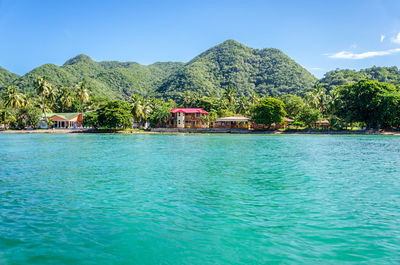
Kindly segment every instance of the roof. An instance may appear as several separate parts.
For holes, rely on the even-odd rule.
[[[249,118],[241,116],[236,116],[234,117],[224,117],[216,119],[217,122],[226,122],[230,121],[241,122],[245,122],[249,121]]]
[[[327,124],[331,123],[327,120],[320,120],[322,121],[317,121],[316,124]]]
[[[76,117],[82,113],[46,113],[47,118],[49,118],[53,116],[57,116],[63,119],[68,120],[69,120]],[[43,116],[44,118],[44,115]]]
[[[286,117],[284,117],[284,120],[287,122],[294,122],[294,120]]]
[[[173,113],[198,113],[207,114],[209,113],[202,108],[175,108],[168,112]]]

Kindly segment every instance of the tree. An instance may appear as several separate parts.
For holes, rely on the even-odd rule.
[[[87,89],[87,84],[84,80],[83,82],[81,82],[76,86],[77,92],[77,97],[80,102],[81,106],[81,115],[83,119],[84,111],[84,103],[88,102],[89,100],[89,93]]]
[[[52,108],[57,98],[58,92],[57,88],[53,87],[55,86],[50,86],[48,89],[47,93],[46,98],[48,101],[50,108]]]
[[[303,99],[295,95],[291,95],[289,94],[281,97],[281,100],[284,102],[285,106],[285,110],[287,114],[288,117],[294,119],[300,112],[303,108],[305,104]]]
[[[298,121],[303,122],[306,126],[311,127],[313,123],[317,122],[321,117],[321,114],[319,110],[315,109],[312,108],[308,106],[304,106],[303,108],[298,115],[297,118]]]
[[[62,112],[67,108],[70,108],[72,105],[73,98],[70,91],[65,87],[63,87],[60,92],[60,96],[59,100]]]
[[[16,90],[15,86],[9,86],[6,91],[5,94],[5,106],[13,108],[15,110],[25,105],[25,97],[22,93],[18,93]]]
[[[224,94],[224,96],[228,102],[229,103],[232,105],[235,103],[236,99],[236,92],[234,88],[230,86],[228,86]]]
[[[32,105],[28,105],[19,109],[16,116],[16,123],[18,128],[21,129],[25,128],[28,126],[33,127],[37,127],[38,123],[41,118],[41,109],[33,106]]]
[[[173,108],[177,106],[176,105],[175,102],[171,100],[167,102],[165,102],[162,100],[153,98],[152,101],[152,109],[149,115],[149,120],[152,127],[164,127],[168,119],[172,115],[168,112]]]
[[[338,115],[347,121],[354,122],[365,122],[368,128],[377,128],[389,126],[396,117],[389,114],[396,113],[394,109],[397,108],[397,104],[399,95],[399,91],[393,85],[370,80],[362,80],[351,85],[342,86],[338,87]]]
[[[132,127],[132,116],[130,106],[128,102],[119,100],[115,100],[107,103],[105,106],[98,110],[98,116],[99,126],[110,128],[124,128]]]
[[[144,120],[145,116],[145,111],[143,103],[143,98],[136,94],[132,97],[131,104],[131,112],[135,121],[139,123],[140,123]]]
[[[287,115],[284,109],[284,104],[281,100],[269,97],[262,99],[259,104],[255,105],[253,109],[253,118],[252,116],[253,121],[259,124],[271,125],[272,123],[278,124],[283,122],[283,118]]]
[[[45,99],[51,86],[51,85],[48,81],[48,77],[44,76],[38,76],[34,81],[34,85],[36,90],[38,94],[41,98],[41,105],[42,111],[46,121],[47,121],[46,108]]]
[[[83,116],[83,120],[82,122],[84,127],[98,128],[99,126],[99,119],[97,111],[91,111],[93,112],[88,112],[85,116],[84,118]]]
[[[306,100],[309,106],[315,109],[319,109],[322,114],[325,113],[326,107],[326,98],[327,100],[326,93],[326,89],[323,87],[318,83],[317,82],[314,89],[306,94]]]

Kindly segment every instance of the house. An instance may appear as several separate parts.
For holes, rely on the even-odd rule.
[[[240,116],[236,117],[229,117],[217,118],[215,124],[215,128],[227,128],[231,129],[232,128],[249,129],[250,127],[250,125],[249,118]]]
[[[252,125],[254,129],[261,129],[259,130],[268,129],[286,129],[290,123],[294,122],[295,121],[289,118],[285,117],[284,116],[283,122],[278,124],[274,123],[270,125],[259,124],[255,124],[255,123]]]
[[[82,126],[82,117],[81,113],[47,113],[46,115],[47,119],[53,121],[53,128],[81,128]],[[47,128],[47,125],[45,121],[45,117],[43,116],[38,125],[39,128]]]
[[[319,120],[321,121],[314,122],[312,125],[312,127],[316,128],[317,129],[329,129],[330,123],[328,120]]]
[[[208,117],[209,113],[201,108],[175,108],[170,111],[171,116],[168,120],[167,125],[168,128],[208,128],[209,126]]]

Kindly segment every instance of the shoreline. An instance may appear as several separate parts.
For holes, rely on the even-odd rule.
[[[162,128],[162,130],[158,129],[153,129],[148,131],[135,129],[129,130],[98,129],[47,129],[25,130],[1,130],[0,134],[85,134],[83,133],[95,134],[164,134],[233,134],[266,135],[264,134],[275,135],[294,135],[298,134],[305,135],[374,135],[400,136],[400,132],[386,131],[334,131],[330,130],[324,131],[314,131],[310,130],[304,131],[260,131],[238,130],[232,130],[228,129],[222,130],[209,130],[200,129],[202,130],[190,129],[168,129]]]

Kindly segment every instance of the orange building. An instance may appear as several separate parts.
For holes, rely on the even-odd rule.
[[[82,127],[82,117],[81,113],[49,113],[46,115],[48,119],[53,121],[54,125],[52,126],[55,128],[78,128]]]

